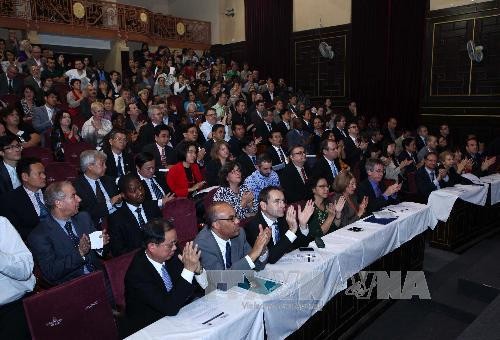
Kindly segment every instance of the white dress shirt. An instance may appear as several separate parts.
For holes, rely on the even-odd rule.
[[[126,204],[129,210],[131,211],[135,218],[138,224],[140,225],[138,214],[136,211],[139,207],[141,210],[141,215],[145,223],[149,222],[145,214],[142,204],[138,205],[140,206],[135,206],[126,202]]]
[[[211,232],[214,237],[221,252],[224,263],[224,267],[226,268],[226,244],[228,241],[231,246],[231,240],[224,240],[218,236],[215,232],[211,231]],[[247,254],[245,257],[251,269],[255,269],[255,265],[251,258]]]
[[[16,168],[4,162],[4,164],[11,180],[11,181],[13,188],[14,189],[18,188],[21,184],[16,172]]]
[[[153,200],[157,200],[158,204],[158,207],[162,209],[163,205],[162,199],[156,196],[156,194],[152,187],[152,182],[154,182],[159,189],[163,194],[165,197],[165,193],[164,191],[155,179],[154,176],[151,178],[146,178],[142,176],[142,175],[138,173],[139,176],[141,181],[143,180],[145,181],[149,191],[151,194]]]
[[[22,240],[20,236],[6,217],[0,217],[0,307],[16,300],[33,290],[36,280],[33,271],[34,264],[32,255]]]
[[[271,228],[272,232],[272,240],[274,245],[277,243],[275,239],[275,233],[280,231],[275,231],[275,227],[276,228],[274,224],[277,220],[276,219],[274,220],[270,219],[266,214],[262,213],[261,213],[267,225]],[[297,235],[290,230],[287,230],[285,234],[285,238],[286,237],[291,241],[289,242],[293,243],[297,237]]]
[[[33,192],[25,187],[23,187],[23,188],[27,194],[31,201],[36,212],[39,217],[40,215],[40,207],[37,201],[35,196],[35,192]],[[40,188],[37,192],[38,193],[39,193],[40,200],[45,204],[43,194]]]

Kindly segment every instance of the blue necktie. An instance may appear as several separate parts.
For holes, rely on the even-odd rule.
[[[280,232],[278,226],[278,221],[275,221],[273,224],[273,231],[275,243],[276,245],[279,242],[280,238]]]
[[[162,279],[166,288],[167,292],[170,292],[173,288],[173,284],[169,274],[167,270],[165,265],[162,265],[161,269],[161,273]]]
[[[143,217],[141,213],[142,209],[140,207],[135,210],[135,211],[137,214],[139,225],[140,228],[143,229],[142,226],[147,223],[145,222]]]
[[[331,170],[334,178],[338,175],[338,171],[333,160],[332,162],[331,160],[330,164]]]
[[[377,183],[374,188],[376,198],[379,198],[382,194],[382,192],[379,186],[378,185]]]
[[[71,221],[67,221],[64,227],[68,235],[72,241],[74,245],[78,252],[79,241],[78,237],[74,234],[72,226]],[[87,255],[86,259],[85,264],[86,262],[85,266],[88,272],[93,272],[95,269],[94,265],[89,262],[89,258]]]
[[[435,179],[435,175],[434,171],[431,171],[430,173],[431,181],[434,185],[435,184],[434,181]],[[440,187],[439,183],[436,185],[437,189],[440,189]]]
[[[256,156],[250,156],[252,160],[254,166],[257,165],[256,158]]]
[[[226,269],[228,269],[232,267],[231,252],[231,248],[230,241],[227,241],[226,244],[226,250],[225,254],[226,262]]]
[[[35,192],[35,198],[39,207],[40,211],[39,217],[41,218],[45,218],[49,214],[48,210],[43,202],[41,201],[40,194],[39,192]]]
[[[122,177],[120,176],[124,175],[122,166],[122,162],[121,158],[123,157],[119,156],[118,157],[118,162],[117,166],[118,170],[117,168],[118,177]]]
[[[151,186],[154,193],[157,199],[161,199],[165,196],[164,195],[158,186],[155,182],[153,178],[151,178],[150,181]]]

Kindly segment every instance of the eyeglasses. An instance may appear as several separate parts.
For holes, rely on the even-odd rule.
[[[234,169],[229,172],[234,174],[235,173],[241,173],[241,170],[238,168]]]
[[[14,145],[9,145],[4,147],[3,149],[4,151],[16,149],[17,150],[22,150],[23,148],[24,147],[20,144],[16,144]]]
[[[215,221],[230,221],[234,222],[239,221],[239,218],[236,216],[230,216],[226,218],[219,218]]]
[[[292,154],[294,155],[305,155],[305,152],[301,151],[300,152],[296,152]]]
[[[357,125],[353,125],[349,127],[349,129],[353,128],[357,129],[359,127]]]
[[[318,185],[317,188],[328,188],[331,186],[327,185]]]
[[[178,242],[177,240],[173,240],[173,241],[166,243],[161,243],[157,244],[157,246],[161,246],[166,248],[168,249],[172,249],[175,245],[176,247]]]

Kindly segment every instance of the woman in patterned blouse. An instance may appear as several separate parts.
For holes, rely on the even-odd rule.
[[[233,161],[228,161],[222,168],[219,174],[220,187],[217,190],[213,198],[214,202],[218,201],[227,202],[234,208],[239,219],[243,219],[252,216],[256,213],[256,209],[254,209],[253,202],[254,199],[253,194],[244,184],[240,186],[242,178],[241,172],[239,164]]]
[[[329,186],[326,179],[322,177],[318,178],[312,178],[309,183],[313,197],[314,203],[314,211],[308,223],[311,236],[316,237],[320,237],[329,233],[339,228],[343,209],[346,201],[342,195],[335,203],[328,202]]]

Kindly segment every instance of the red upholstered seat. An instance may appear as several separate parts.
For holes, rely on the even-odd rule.
[[[20,98],[17,95],[13,94],[8,94],[0,97],[0,100],[7,104],[7,105],[11,106],[15,106],[15,105]]]
[[[33,339],[118,339],[118,332],[113,317],[112,310],[107,298],[105,286],[104,275],[102,270],[83,276],[29,297],[23,300],[25,312],[31,335]]]
[[[70,163],[74,165],[78,170],[80,166],[80,155],[82,151],[96,149],[91,144],[81,141],[77,143],[64,143],[63,147],[64,151],[65,161]]]
[[[34,157],[39,158],[42,162],[43,165],[46,166],[50,163],[54,161],[53,153],[51,149],[43,147],[33,146],[35,147],[31,147],[23,149],[22,154],[23,157]]]
[[[62,181],[66,180],[71,181],[75,180],[78,174],[77,168],[72,164],[68,162],[51,162],[45,166],[45,170],[47,181],[47,185],[53,182],[58,181]]]
[[[118,310],[125,310],[125,299],[124,295],[125,291],[124,281],[126,273],[135,254],[136,254],[137,250],[130,252],[103,262],[106,271],[110,282],[111,288],[113,294],[114,300]]]
[[[207,193],[206,194],[203,198],[203,204],[206,212],[207,211],[209,210],[207,209],[211,206],[213,202],[213,198],[218,188],[214,188]]]
[[[183,97],[178,95],[172,95],[174,96],[169,96],[167,100],[169,106],[171,103],[175,103],[177,110],[178,113],[184,113],[183,101]]]
[[[163,209],[163,217],[166,219],[171,219],[176,229],[179,249],[183,249],[184,245],[189,241],[193,241],[197,234],[197,220],[195,204],[191,199],[179,198],[166,203]]]

